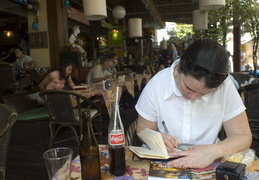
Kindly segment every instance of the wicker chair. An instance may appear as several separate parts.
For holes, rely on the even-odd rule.
[[[252,148],[256,147],[259,149],[259,109],[259,83],[254,83],[256,84],[250,84],[243,87],[244,95],[244,103],[246,107],[246,111],[249,121],[249,122],[253,137]]]
[[[101,136],[102,134],[102,122],[101,113],[102,103],[98,100],[92,101],[85,97],[72,91],[62,90],[46,90],[40,92],[40,97],[44,99],[45,104],[48,109],[49,113],[50,123],[49,121],[50,133],[50,148],[57,143],[62,143],[66,141],[71,140],[71,136],[79,145],[79,136],[81,133],[82,115],[82,111],[86,110],[90,111],[93,127],[95,134]],[[67,139],[63,136],[56,141],[58,135],[62,135],[60,130],[64,128],[69,128],[72,132],[72,136],[70,135]],[[76,99],[76,105],[72,103],[72,99]]]
[[[12,128],[17,119],[17,115],[18,116],[13,107],[10,106],[5,104],[0,104],[0,179],[3,180],[5,179],[6,163],[8,150],[11,133]]]
[[[128,128],[128,130],[126,132],[125,138],[125,142],[126,146],[140,146],[142,143],[139,139],[136,133],[137,124],[137,120],[134,120],[130,125]]]
[[[26,87],[27,88],[33,89],[33,80],[31,76],[31,72],[30,69],[20,68],[10,63],[0,62],[0,70],[1,74],[0,79],[0,90],[11,90],[16,94],[23,91]],[[20,73],[20,70],[25,71],[26,71],[26,77],[22,77],[17,80],[16,76],[19,71]]]

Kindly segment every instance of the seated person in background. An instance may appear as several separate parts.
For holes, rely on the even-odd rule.
[[[171,67],[157,73],[148,83],[143,90],[135,107],[138,113],[138,117],[137,132],[145,128],[149,128],[161,132],[165,144],[168,152],[172,157],[182,157],[170,161],[166,164],[175,167],[200,168],[207,167],[217,159],[245,150],[250,147],[252,141],[252,137],[244,105],[235,87],[227,73],[228,57],[226,50],[214,40],[204,39],[196,41],[188,47],[180,59],[174,62]],[[222,142],[218,137],[218,135],[223,126],[227,136]],[[168,133],[161,122],[165,121],[168,131]],[[176,148],[186,149],[184,151],[175,151]]]
[[[116,74],[114,75],[111,74],[108,70],[113,64],[112,60],[110,58],[106,58],[101,64],[98,64],[91,68],[86,78],[86,83],[92,83],[100,81],[107,79],[116,78]]]
[[[160,71],[161,70],[165,69],[165,61],[162,59],[160,59],[156,70],[156,73]]]
[[[15,47],[10,47],[12,48],[9,48],[7,52],[4,52],[1,54],[0,61],[3,61],[9,63],[14,63],[16,59],[15,53],[14,53],[15,51]]]
[[[72,62],[67,62],[63,64],[60,69],[50,71],[44,79],[40,82],[39,86],[40,90],[52,90],[50,89],[60,90],[64,89],[66,83],[72,89],[73,89],[75,85],[73,81],[72,82],[71,74],[75,67],[74,63]]]
[[[16,70],[16,79],[18,80],[23,77],[27,77],[31,72],[30,71],[35,69],[35,63],[30,56],[24,54],[23,50],[19,47],[16,47],[14,53],[15,51],[16,60],[13,64],[19,68],[19,70]],[[31,70],[28,70],[29,69]]]
[[[30,56],[24,54],[22,49],[20,47],[16,47],[18,48],[15,48],[15,55],[17,59],[16,60],[14,63],[14,65],[15,65],[22,68],[27,68],[34,69],[35,67],[35,63]]]
[[[117,66],[118,65],[117,54],[113,53],[111,53],[109,57],[112,61],[113,62],[112,66],[108,68],[108,71],[113,75],[117,73],[116,65]]]

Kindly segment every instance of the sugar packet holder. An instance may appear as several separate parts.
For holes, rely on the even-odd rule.
[[[111,86],[111,81],[109,80],[105,80],[101,81],[103,82],[103,89],[105,90],[109,90]]]

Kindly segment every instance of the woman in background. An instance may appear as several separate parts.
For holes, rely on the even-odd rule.
[[[60,90],[64,89],[66,83],[72,89],[73,89],[75,85],[73,81],[72,82],[71,74],[75,67],[74,63],[70,62],[67,62],[63,64],[60,69],[51,71],[47,75],[41,82],[38,87],[42,90],[52,90],[50,89]]]

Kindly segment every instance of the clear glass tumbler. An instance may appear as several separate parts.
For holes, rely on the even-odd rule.
[[[67,147],[60,147],[56,148],[50,149],[43,153],[43,157],[45,162],[49,178],[49,180],[70,180],[71,168],[71,163],[73,152],[73,150]]]

